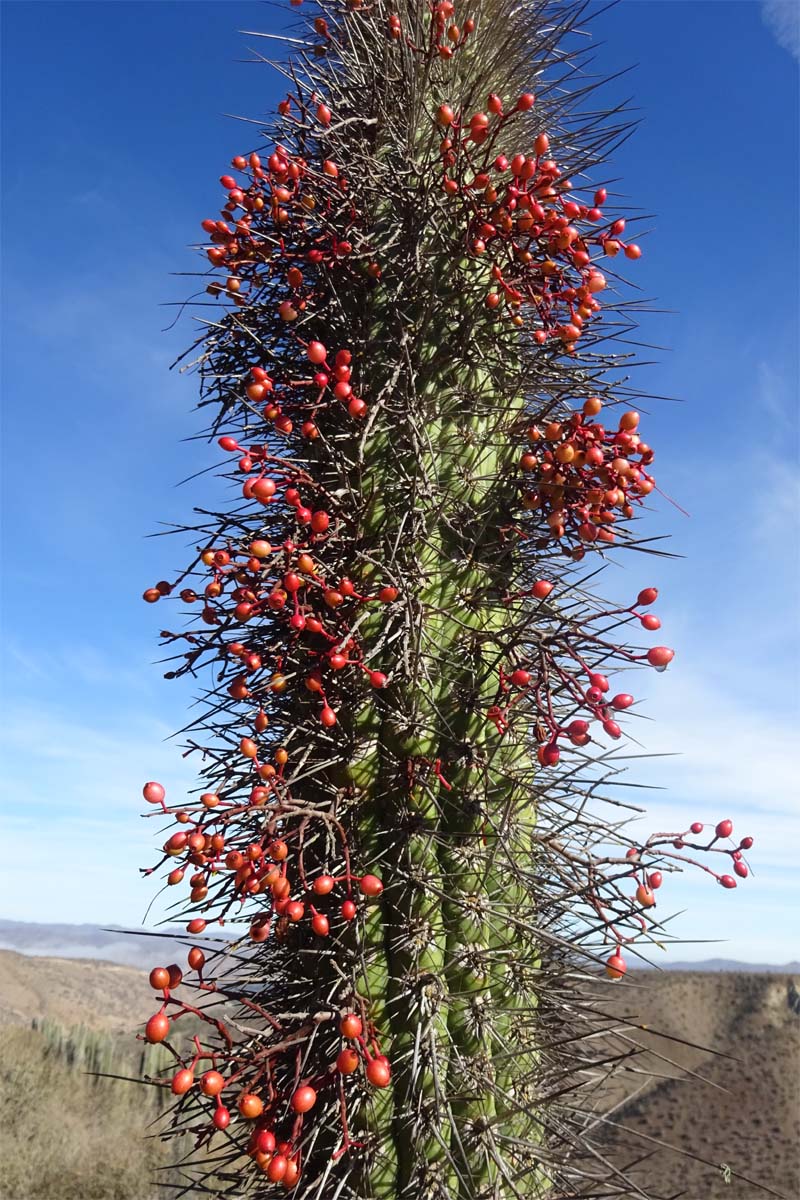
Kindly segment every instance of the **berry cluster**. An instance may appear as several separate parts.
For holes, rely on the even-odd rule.
[[[551,421],[542,427],[534,424],[527,429],[529,446],[521,455],[519,465],[524,477],[522,500],[524,509],[541,512],[551,537],[566,547],[572,544],[572,557],[578,561],[584,556],[584,546],[597,542],[612,544],[616,541],[614,526],[620,518],[630,519],[634,514],[634,504],[640,504],[655,488],[655,480],[645,469],[654,461],[654,451],[638,435],[640,416],[636,411],[623,412],[616,430],[609,430],[592,419],[600,413],[603,403],[594,396],[565,422]]]
[[[532,310],[536,317],[535,342],[541,346],[556,337],[566,353],[573,353],[587,323],[601,311],[600,296],[608,282],[592,258],[593,251],[613,258],[622,250],[630,261],[642,257],[639,245],[620,241],[626,226],[625,218],[605,219],[601,206],[608,200],[607,188],[597,190],[590,205],[571,198],[573,183],[550,155],[550,138],[544,130],[535,137],[531,156],[498,152],[508,124],[519,114],[530,114],[537,101],[532,93],[523,93],[507,112],[500,96],[492,92],[487,99],[486,111],[459,118],[449,104],[439,105],[435,121],[447,131],[439,147],[444,174],[442,186],[448,196],[459,199],[465,209],[467,251],[473,255],[490,258],[492,287],[484,299],[488,310],[508,315],[515,325],[525,325],[525,310]]]
[[[652,835],[644,845],[630,847],[625,856],[631,864],[618,878],[629,879],[636,885],[634,912],[642,932],[646,932],[647,926],[640,913],[656,907],[656,895],[664,881],[663,869],[654,869],[647,856],[656,856],[661,868],[675,869],[677,864],[688,864],[710,874],[722,888],[729,890],[737,888],[737,877],[744,879],[750,874],[743,854],[753,846],[753,837],[745,836],[734,846],[717,844],[722,841],[731,841],[734,823],[728,818],[717,822],[710,837],[703,841],[691,840],[703,834],[707,826],[701,822],[693,822],[688,830],[678,833],[660,833]],[[622,937],[612,921],[607,920],[604,906],[599,897],[594,895],[592,902],[596,913],[607,926],[610,935],[617,938],[619,943],[615,952],[606,962],[605,971],[609,978],[619,980],[626,973],[627,965],[621,951],[623,942],[632,941],[632,937]],[[724,854],[730,859],[734,874],[716,872],[709,866],[687,856],[686,851]]]
[[[507,731],[519,707],[529,722],[533,704],[533,723],[541,740],[537,756],[541,767],[554,767],[560,760],[559,739],[566,738],[574,747],[585,747],[591,742],[590,725],[595,720],[610,739],[617,740],[623,734],[617,718],[635,704],[635,697],[626,691],[609,696],[608,663],[623,666],[647,665],[662,673],[674,658],[674,651],[663,645],[640,651],[609,639],[610,620],[619,626],[635,620],[648,632],[661,628],[657,615],[638,611],[653,604],[659,594],[654,587],[642,589],[633,605],[622,608],[608,608],[577,618],[567,613],[551,581],[540,579],[528,588],[505,598],[509,606],[532,599],[538,602],[537,616],[544,635],[531,645],[527,655],[520,649],[513,664],[499,669],[497,699],[486,715],[502,734]],[[596,662],[605,664],[601,671]]]
[[[249,1132],[245,1150],[270,1181],[290,1190],[299,1181],[302,1165],[302,1137],[305,1118],[317,1104],[318,1090],[353,1074],[362,1067],[367,1084],[380,1090],[390,1086],[391,1070],[388,1058],[382,1053],[374,1026],[353,1012],[344,1013],[338,1022],[340,1051],[322,1076],[301,1082],[297,1076],[290,1090],[284,1094],[274,1087],[268,1068],[260,1072],[247,1069],[224,1022],[173,994],[185,983],[183,970],[176,964],[151,969],[149,979],[151,987],[162,994],[162,1005],[146,1022],[143,1037],[150,1044],[168,1044],[177,1020],[187,1015],[214,1027],[220,1046],[205,1050],[197,1034],[192,1039],[193,1053],[184,1057],[174,1051],[181,1065],[164,1084],[177,1097],[191,1096],[198,1105],[208,1108],[210,1123],[206,1138],[214,1131],[227,1131],[237,1116]],[[203,980],[205,954],[195,946],[188,953],[188,967],[197,974],[199,988],[214,991],[214,984]],[[345,1121],[344,1138],[337,1157],[359,1146],[351,1140]],[[260,1006],[245,999],[254,1016]],[[204,921],[190,922],[198,933]],[[161,785],[150,783],[145,788],[157,791]]]

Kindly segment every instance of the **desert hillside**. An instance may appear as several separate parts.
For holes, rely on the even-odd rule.
[[[65,1026],[86,1025],[95,1030],[114,1032],[131,1031],[151,1014],[153,1002],[145,971],[132,967],[93,960],[27,956],[13,951],[0,950],[0,1026],[12,1024],[30,1026],[33,1019],[47,1018]]]
[[[160,1115],[161,1098],[157,1089],[100,1077],[104,1074],[140,1077],[142,1070],[163,1070],[153,1060],[160,1047],[145,1048],[131,1035],[152,1010],[152,994],[143,971],[104,962],[26,956],[8,951],[0,952],[0,1200],[157,1200],[158,1191],[153,1183],[158,1173],[174,1185],[180,1180],[171,1167],[174,1152],[146,1136],[148,1126]]]
[[[695,1200],[758,1200],[769,1195],[798,1200],[800,1183],[800,974],[723,971],[636,971],[621,985],[598,981],[596,996],[621,1024],[650,1027],[635,1034],[647,1047],[605,1099],[610,1121],[599,1139],[604,1158],[621,1166],[642,1158],[636,1178],[659,1195]],[[80,1068],[82,1054],[111,1057],[117,1071],[136,1073],[137,1046],[130,1035],[152,1010],[152,996],[144,970],[103,961],[29,956],[0,950],[0,1163],[0,1200],[155,1200],[154,1169],[168,1161],[158,1144],[143,1141],[144,1125],[157,1114],[157,1097],[131,1084],[96,1083]],[[51,1131],[43,1143],[33,1132],[26,1115],[33,1105],[37,1110],[36,1128]],[[726,1164],[737,1174],[726,1184],[720,1164]],[[676,1149],[657,1149],[660,1139]]]
[[[608,1125],[603,1140],[605,1155],[621,1166],[648,1155],[634,1174],[642,1187],[658,1179],[659,1194],[684,1196],[688,1200],[754,1200],[772,1194],[795,1200],[800,1196],[800,976],[758,973],[648,972],[636,972],[621,988],[612,985],[610,1011],[634,1023],[651,1027],[636,1034],[649,1051],[637,1059],[611,1099],[617,1106],[609,1118],[623,1128]],[[739,1176],[726,1183],[722,1163]],[[676,1149],[669,1151],[657,1148],[659,1139]]]

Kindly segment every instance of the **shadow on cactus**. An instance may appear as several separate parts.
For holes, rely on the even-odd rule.
[[[625,946],[654,938],[656,892],[700,849],[731,858],[733,875],[711,873],[726,888],[748,873],[728,823],[633,840],[620,822],[632,808],[612,795],[633,696],[610,684],[615,670],[666,668],[674,651],[634,640],[659,629],[652,586],[622,607],[601,602],[589,588],[610,551],[654,548],[635,536],[633,521],[657,484],[625,371],[635,313],[617,269],[642,254],[602,179],[603,163],[630,128],[618,111],[603,112],[579,28],[584,6],[492,1],[459,12],[449,0],[318,6],[282,70],[290,86],[276,120],[222,177],[222,215],[205,220],[199,338],[182,363],[198,373],[210,437],[223,450],[231,503],[187,525],[197,556],[176,579],[146,590],[144,600],[179,599],[190,620],[183,632],[163,631],[174,677],[208,671],[202,711],[185,732],[202,781],[195,797],[173,806],[155,781],[144,786],[145,799],[178,823],[163,845],[169,885],[189,889],[187,932],[205,939],[189,951],[187,979],[176,966],[153,970],[152,986],[164,996],[144,1035],[175,1049],[175,1071],[161,1079],[177,1098],[165,1133],[191,1135],[228,1195],[454,1200],[627,1193],[623,1174],[591,1150],[595,1082],[631,1052],[628,1039],[609,1052],[602,1010],[581,1000],[581,980],[599,964],[613,980],[626,973]],[[185,1016],[203,1029],[180,1042]]]

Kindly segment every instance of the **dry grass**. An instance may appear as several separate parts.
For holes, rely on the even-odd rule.
[[[175,1194],[190,1200],[198,1195],[173,1165],[191,1146],[191,1139],[176,1138],[166,1145],[153,1135],[165,1094],[162,1089],[97,1076],[116,1075],[138,1079],[171,1074],[172,1057],[161,1047],[148,1047],[134,1038],[157,1005],[145,971],[100,961],[36,957],[0,950],[0,1200],[161,1200]],[[184,1033],[188,1037],[194,1030],[188,1021]],[[165,1191],[158,1183],[173,1185]]]
[[[94,1077],[88,1072],[99,1067],[111,1072],[130,1073],[138,1068],[138,1052],[111,1035],[92,1035],[84,1028],[69,1029],[47,1022],[37,1028],[7,1025],[0,1032],[0,1196],[5,1200],[149,1200],[159,1192],[153,1183],[157,1171],[169,1162],[167,1149],[154,1139],[145,1139],[146,1128],[158,1115],[160,1098],[156,1090]]]

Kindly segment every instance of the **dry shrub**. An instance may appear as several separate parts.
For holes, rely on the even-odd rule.
[[[148,1200],[158,1194],[155,1173],[169,1164],[170,1150],[156,1140],[143,1136],[160,1111],[160,1097],[157,1091],[94,1076],[88,1072],[99,1067],[109,1073],[130,1074],[139,1066],[136,1053],[124,1048],[118,1039],[79,1028],[67,1029],[48,1022],[33,1028],[11,1026],[0,1029],[0,1196],[4,1200]]]

